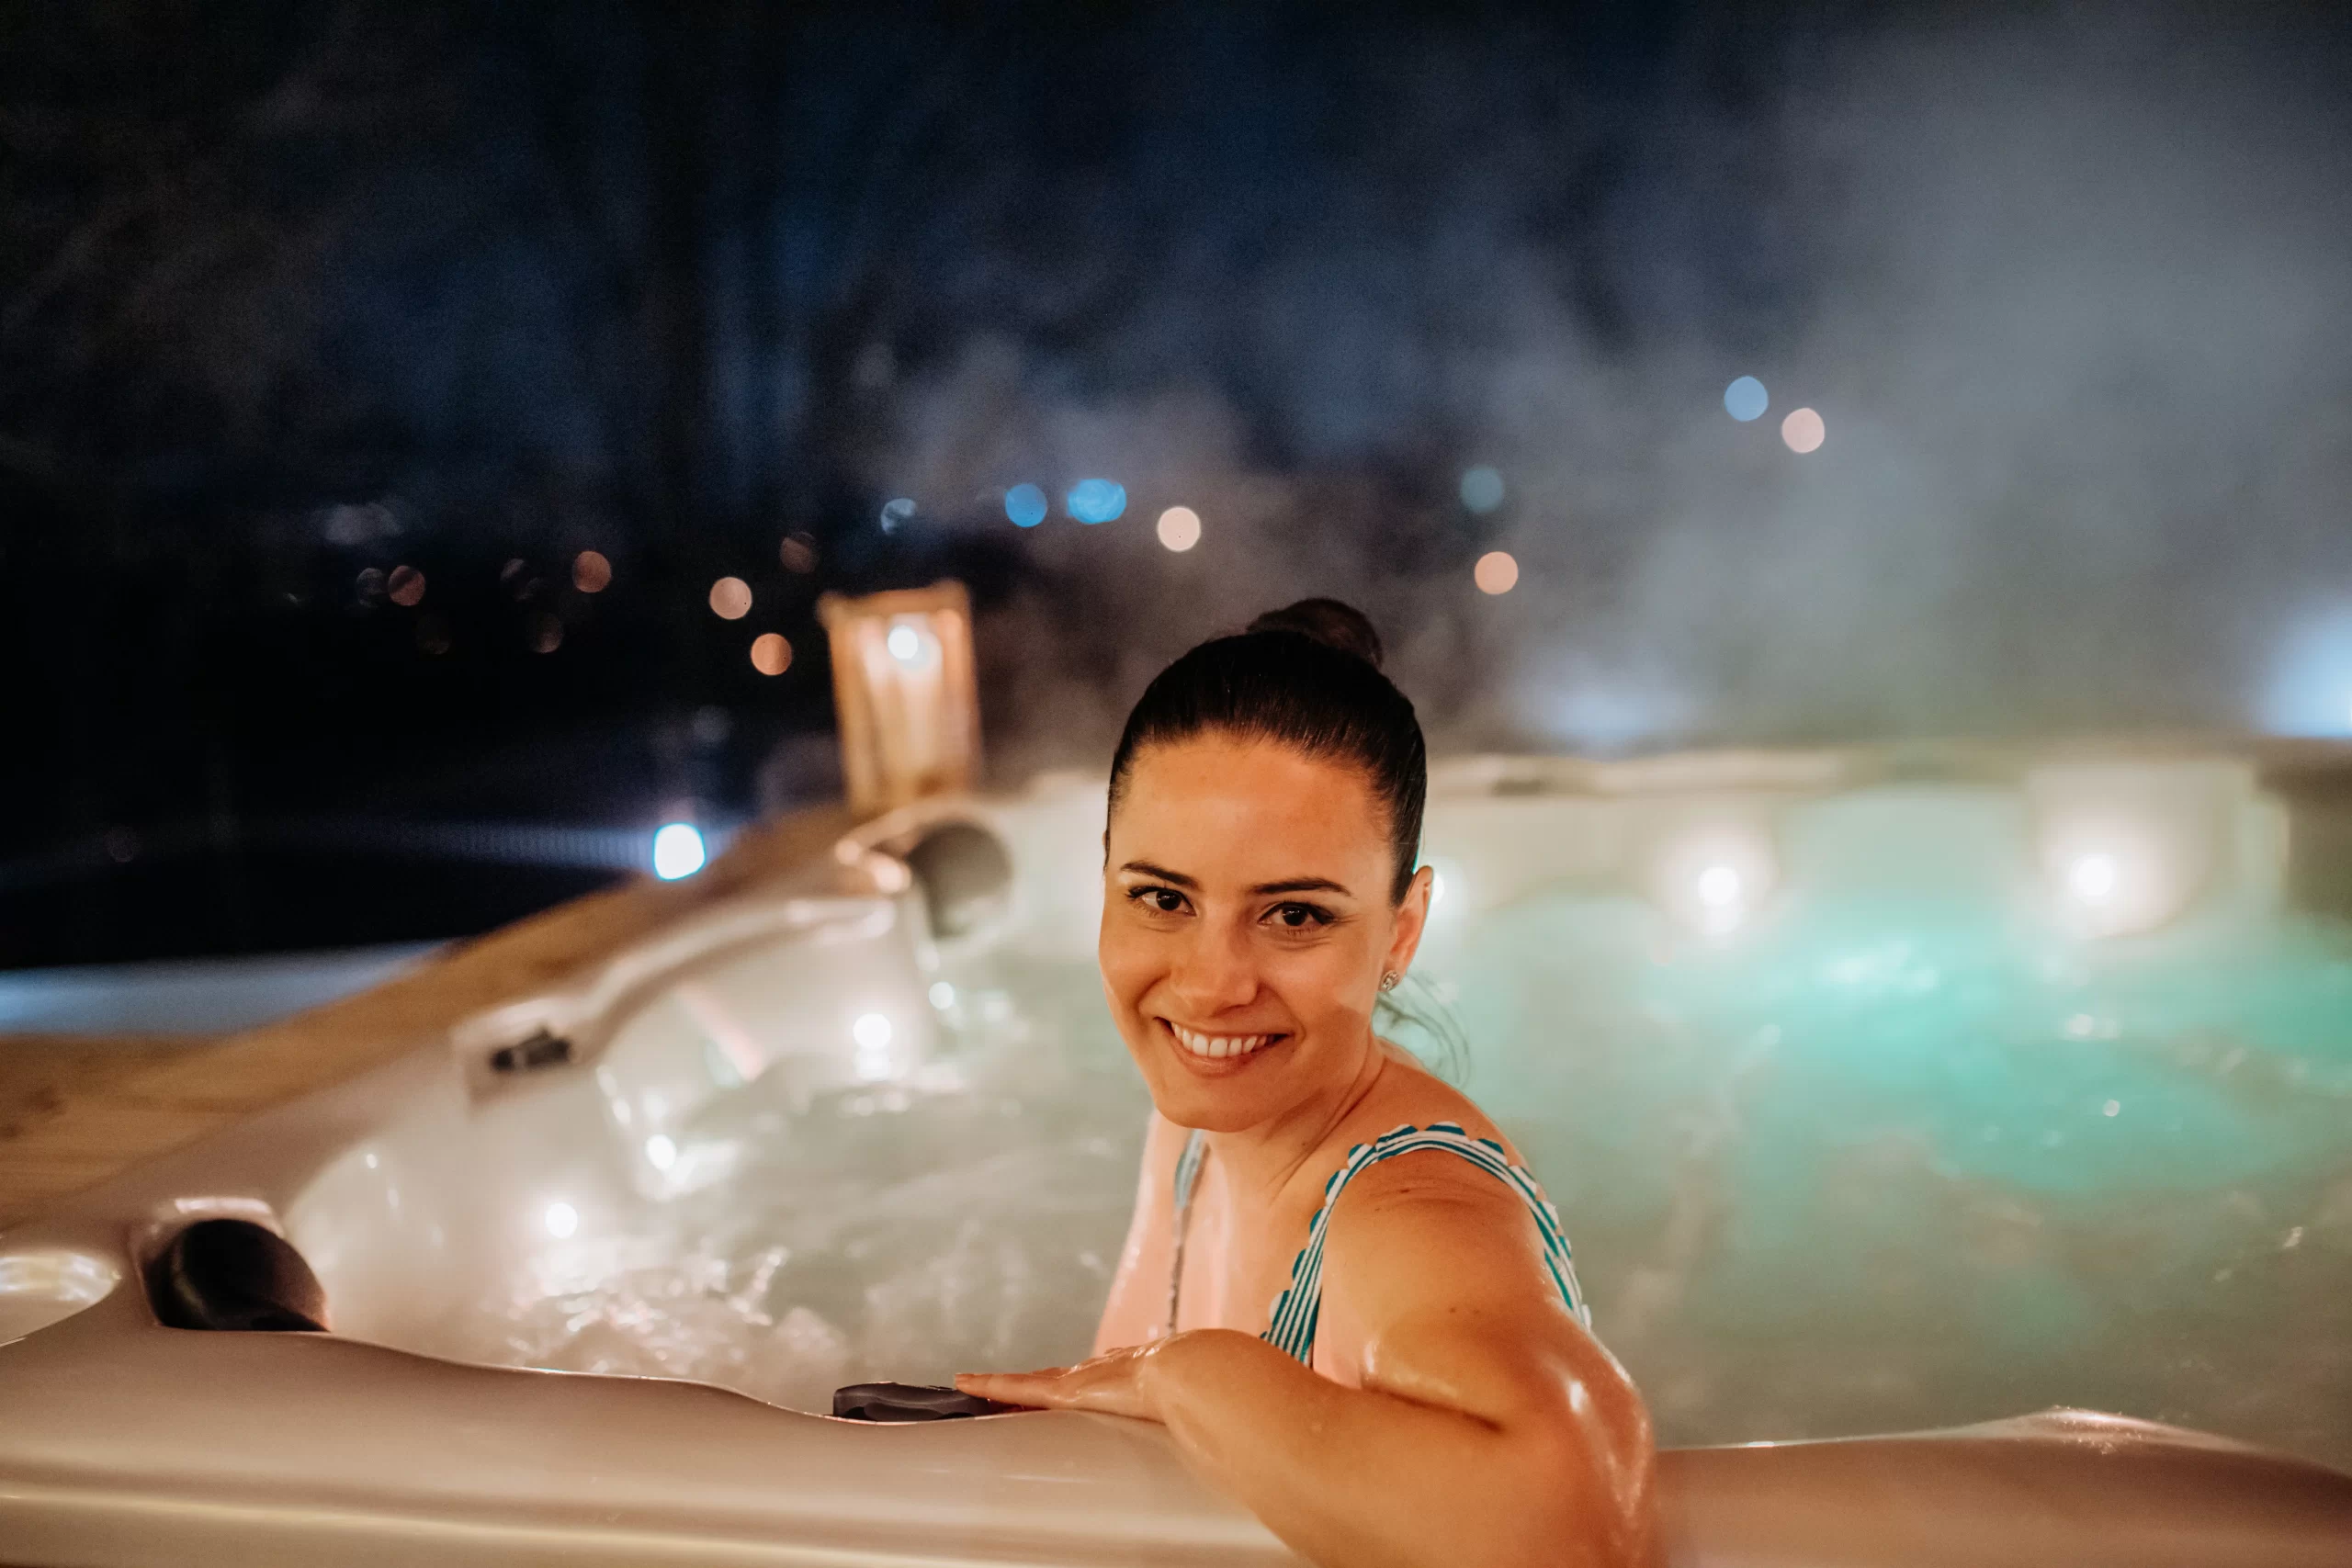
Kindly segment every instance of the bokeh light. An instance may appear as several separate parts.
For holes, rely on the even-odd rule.
[[[358,597],[362,603],[370,603],[383,595],[387,585],[386,574],[379,568],[369,567],[363,570],[357,574],[355,586]]]
[[[1125,511],[1127,498],[1123,486],[1106,479],[1085,479],[1075,484],[1066,495],[1066,510],[1069,515],[1083,524],[1100,524],[1119,518]]]
[[[575,557],[571,569],[571,579],[575,588],[584,593],[598,593],[611,583],[613,572],[609,560],[600,552],[591,549],[582,551]]]
[[[881,509],[879,520],[882,530],[886,533],[894,533],[900,525],[913,517],[917,504],[910,498],[899,497],[888,502]]]
[[[1462,503],[1474,513],[1484,514],[1493,511],[1501,504],[1505,495],[1504,481],[1498,471],[1491,467],[1481,465],[1467,469],[1461,477],[1458,489]]]
[[[1806,454],[1818,449],[1826,438],[1826,424],[1822,415],[1807,406],[1792,411],[1782,423],[1781,433],[1783,441],[1794,453]]]
[[[386,593],[393,603],[404,606],[414,606],[423,600],[426,588],[425,576],[420,570],[401,564],[393,569],[387,581]]]
[[[1510,592],[1519,581],[1520,570],[1514,558],[1507,552],[1496,550],[1480,557],[1474,569],[1474,581],[1480,591],[1490,595],[1499,595]]]
[[[567,1239],[576,1233],[579,1224],[579,1213],[571,1204],[559,1201],[548,1204],[544,1213],[543,1221],[546,1229],[550,1235],[559,1239]]]
[[[1170,506],[1159,515],[1156,527],[1158,539],[1169,551],[1180,553],[1190,550],[1198,543],[1201,536],[1201,521],[1197,513],[1188,506]]]
[[[563,625],[554,614],[540,612],[532,617],[528,637],[529,645],[535,652],[545,654],[556,651],[563,641]]]
[[[795,532],[786,536],[779,545],[779,559],[785,569],[796,574],[804,575],[814,573],[818,564],[818,553],[813,536],[804,532]]]
[[[726,620],[738,620],[748,615],[752,604],[752,590],[742,579],[729,576],[720,578],[713,584],[708,596],[709,606],[714,614]]]
[[[1754,376],[1742,376],[1730,382],[1724,394],[1724,406],[1732,418],[1742,423],[1751,422],[1760,417],[1769,408],[1769,393],[1763,383]]]
[[[695,825],[673,821],[660,828],[654,836],[652,846],[652,867],[656,875],[662,880],[677,880],[693,874],[702,869],[707,860],[704,838]]]
[[[1012,487],[1005,492],[1004,506],[1008,518],[1017,525],[1025,528],[1034,527],[1042,523],[1046,514],[1048,504],[1043,490],[1034,484],[1023,483]]]
[[[890,628],[886,638],[886,647],[893,658],[903,663],[911,663],[919,657],[922,650],[922,637],[920,632],[910,625],[902,624]]]
[[[792,659],[792,649],[788,640],[780,634],[770,632],[755,637],[751,646],[750,656],[752,663],[758,671],[766,676],[780,676],[789,668]]]

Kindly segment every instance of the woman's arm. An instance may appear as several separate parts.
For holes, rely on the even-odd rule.
[[[1326,1328],[1353,1348],[1360,1388],[1319,1376],[1253,1337],[1227,1330],[1192,1331],[1055,1372],[958,1379],[968,1391],[1016,1403],[1103,1410],[1164,1421],[1191,1462],[1313,1562],[1355,1568],[1641,1566],[1653,1562],[1652,1447],[1645,1411],[1622,1370],[1549,1292],[1532,1224],[1515,1201],[1478,1171],[1432,1166],[1452,1156],[1430,1153],[1396,1159],[1353,1182],[1327,1241]]]
[[[1164,1331],[1172,1246],[1172,1175],[1185,1134],[1154,1111],[1150,1115],[1142,1155],[1133,1216],[1098,1326],[1093,1349],[1097,1355],[1121,1347],[1143,1345]]]

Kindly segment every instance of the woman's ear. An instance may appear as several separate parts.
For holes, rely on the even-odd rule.
[[[1427,925],[1435,875],[1432,866],[1424,863],[1414,872],[1403,898],[1396,908],[1393,936],[1385,965],[1386,971],[1401,976],[1408,970]]]

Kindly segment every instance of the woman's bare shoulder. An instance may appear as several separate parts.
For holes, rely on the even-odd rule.
[[[1381,1135],[1403,1124],[1422,1127],[1440,1122],[1458,1125],[1472,1137],[1500,1142],[1511,1162],[1525,1163],[1489,1117],[1467,1094],[1441,1079],[1403,1049],[1383,1043],[1391,1058],[1373,1093],[1354,1111],[1342,1129],[1345,1148]]]

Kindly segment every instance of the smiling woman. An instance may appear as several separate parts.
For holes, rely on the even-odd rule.
[[[1132,714],[1113,765],[1099,961],[1114,1019],[1154,1099],[1134,1218],[1091,1359],[1068,1369],[961,1377],[964,1390],[1013,1404],[1091,1409],[1164,1423],[1190,1460],[1309,1560],[1322,1563],[1638,1564],[1654,1561],[1652,1438],[1645,1407],[1622,1369],[1593,1337],[1556,1213],[1485,1113],[1373,1030],[1374,1003],[1410,965],[1428,916],[1433,874],[1417,864],[1427,776],[1423,739],[1410,704],[1379,671],[1380,642],[1360,613],[1329,600],[1308,600],[1193,650],[1157,678]]]

